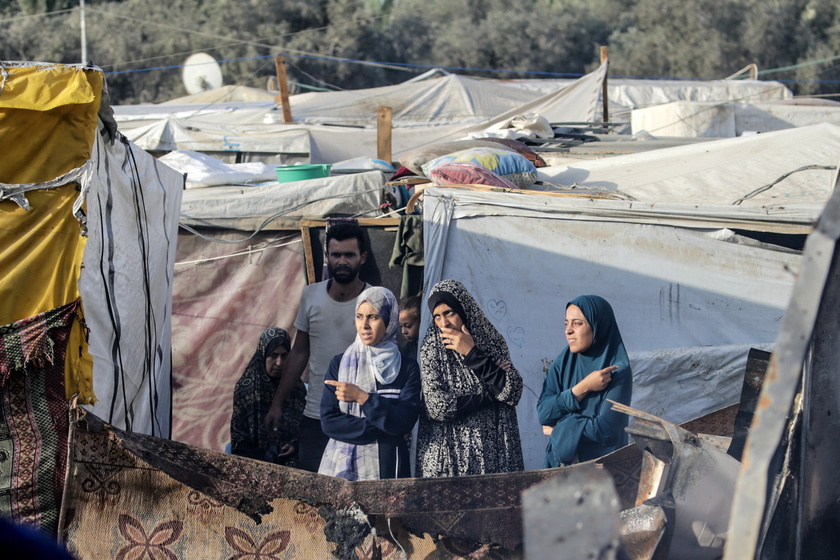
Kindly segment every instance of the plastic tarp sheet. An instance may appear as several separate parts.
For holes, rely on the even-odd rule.
[[[227,164],[213,157],[197,152],[186,150],[175,150],[164,155],[158,159],[175,170],[186,175],[186,189],[222,185],[249,184],[276,180],[275,166],[259,162],[253,162],[234,164]]]
[[[837,166],[840,160],[840,127],[828,123],[744,137],[711,141],[585,162],[581,161],[562,166],[540,168],[538,172],[541,179],[553,184],[628,195],[634,200],[656,204],[671,203],[696,205],[699,210],[717,205],[716,213],[723,217],[750,208],[778,222],[778,226],[800,223],[810,229],[833,191],[834,172],[828,168]],[[794,172],[807,166],[822,167]]]
[[[246,241],[238,242],[244,236],[239,232],[217,229],[204,231],[203,236],[183,232],[179,234],[172,300],[173,310],[173,382],[177,388],[174,397],[172,438],[196,446],[222,451],[230,440],[229,434],[234,387],[256,349],[260,334],[268,327],[279,326],[294,334],[293,325],[305,281],[301,235],[297,232],[263,232]]]
[[[100,106],[100,94],[104,78],[101,71],[90,69],[84,72],[80,67],[29,63],[4,63],[0,101],[0,167],[0,199],[5,199],[6,195],[22,185],[37,188],[46,188],[46,184],[81,167],[89,158],[97,125],[97,116]],[[50,186],[59,186],[66,183],[59,182]]]
[[[631,127],[634,134],[644,130],[656,136],[687,137],[707,137],[728,138],[742,135],[746,133],[768,132],[825,123],[840,125],[840,103],[825,100],[819,105],[782,102],[762,102],[748,103],[726,102],[702,102],[680,101],[632,111],[631,118]]]
[[[375,120],[377,106],[392,106],[394,120],[409,125],[461,122],[465,119],[484,120],[532,102],[538,98],[555,93],[576,82],[572,79],[502,80],[474,78],[452,74],[445,74],[419,80],[415,79],[391,86],[339,92],[314,92],[290,96],[290,104],[295,122],[322,122],[366,125]],[[610,78],[607,87],[611,116],[627,118],[631,110],[675,101],[736,102],[752,102],[793,98],[792,92],[780,82],[752,80],[653,80]],[[274,108],[275,93],[241,86],[225,86],[218,89],[171,100],[156,106],[117,107],[121,119],[167,109],[195,112],[203,107],[224,105],[229,111],[260,107],[280,115]],[[603,101],[599,91],[598,108]],[[279,122],[278,117],[271,116],[272,122]]]
[[[378,209],[382,201],[385,178],[381,170],[361,173],[284,183],[277,182],[245,187],[214,187],[184,191],[181,209],[181,223],[187,225],[226,228],[242,230],[273,229],[298,229],[300,218],[311,218],[320,219],[328,215],[352,215],[360,217],[374,217],[380,214]]]
[[[541,112],[549,121],[592,121],[606,65],[602,65],[597,71],[576,81],[546,81],[543,88],[523,88],[513,82],[477,79],[451,75],[436,79],[347,92],[310,93],[293,96],[290,102],[295,125],[282,125],[282,112],[272,103],[173,104],[114,108],[116,117],[127,136],[141,147],[151,150],[237,151],[311,153],[311,163],[328,163],[376,154],[377,139],[376,118],[378,106],[392,107],[392,151],[397,158],[401,153],[436,141],[464,137],[522,113]]]
[[[509,344],[514,364],[523,376],[526,388],[517,410],[527,469],[540,467],[546,442],[539,427],[535,407],[548,366],[566,344],[563,332],[565,303],[580,294],[599,294],[612,303],[632,362],[635,388],[632,406],[678,423],[737,401],[749,346],[772,344],[801,259],[795,251],[732,242],[733,235],[720,236],[719,228],[686,227],[690,220],[660,214],[655,221],[626,203],[611,201],[586,201],[538,195],[474,192],[462,189],[429,187],[424,194],[425,287],[447,277],[463,281]],[[422,316],[422,332],[429,326],[428,313]],[[692,206],[685,206],[683,213],[690,216]]]
[[[109,142],[97,134],[92,157],[97,163],[83,184],[89,233],[79,285],[88,326],[90,330],[90,352],[93,357],[94,390],[99,400],[87,408],[114,426],[161,437],[169,437],[171,425],[171,300],[177,227],[184,177],[123,138]]]
[[[79,104],[83,105],[96,103],[97,109],[101,90],[102,80],[102,72],[91,72],[80,66],[72,66],[22,63],[13,67],[10,74],[4,65],[3,69],[4,77],[0,107],[7,109],[20,109],[45,112],[61,107],[66,107]]]
[[[309,153],[309,133],[303,126],[248,124],[236,119],[243,116],[240,112],[233,116],[223,112],[219,114],[215,112],[209,115],[202,115],[189,118],[166,116],[142,124],[134,123],[133,127],[120,121],[120,129],[126,136],[140,147],[149,151],[191,150],[195,151],[234,152],[303,153]]]
[[[725,102],[749,102],[792,99],[794,94],[781,82],[757,80],[664,80],[618,79],[611,78],[608,83],[608,94],[611,114],[613,111],[626,117],[630,110],[643,108],[678,101]]]
[[[565,81],[545,82],[543,91],[538,93],[518,86],[515,82],[475,78],[450,74],[442,77],[416,82],[406,82],[391,86],[339,92],[307,93],[290,97],[290,103],[293,119],[311,123],[324,122],[364,125],[376,120],[377,108],[381,106],[392,107],[392,119],[404,126],[436,125],[482,121],[531,102],[542,94],[564,88],[570,83]]]
[[[0,90],[0,173],[0,319],[0,324],[10,324],[74,302],[80,298],[78,282],[86,240],[74,215],[74,204],[78,196],[76,181],[81,177],[81,170],[89,159],[96,131],[103,77],[101,71],[72,66],[25,63],[4,63],[3,86]],[[94,399],[90,358],[80,323],[73,321],[65,361],[65,391],[68,399],[78,392],[81,403]]]

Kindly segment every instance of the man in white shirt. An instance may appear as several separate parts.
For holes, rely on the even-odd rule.
[[[322,455],[329,438],[322,432],[320,422],[320,403],[324,385],[324,377],[330,362],[335,355],[343,353],[356,337],[354,318],[356,298],[368,285],[359,278],[359,271],[367,256],[362,228],[355,224],[339,223],[329,228],[326,237],[327,260],[330,279],[306,286],[301,297],[299,309],[294,325],[297,331],[284,373],[265,421],[267,430],[274,430],[281,417],[283,403],[309,364],[309,380],[307,398],[298,441],[299,448],[298,467],[312,472],[318,471]]]

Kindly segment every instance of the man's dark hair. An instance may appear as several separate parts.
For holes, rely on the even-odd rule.
[[[326,249],[328,250],[330,240],[343,241],[352,238],[356,238],[358,243],[359,253],[362,254],[366,252],[366,247],[363,229],[358,224],[344,223],[338,223],[330,227],[327,231],[325,243]]]

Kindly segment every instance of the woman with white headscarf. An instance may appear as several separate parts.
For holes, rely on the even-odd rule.
[[[399,329],[399,307],[393,292],[383,287],[371,287],[362,292],[357,299],[355,322],[357,337],[344,353],[334,357],[325,376],[325,386],[321,402],[321,423],[324,433],[330,437],[318,473],[353,480],[410,477],[409,451],[405,435],[412,430],[421,408],[419,367],[413,360],[403,359],[397,346],[396,335]]]

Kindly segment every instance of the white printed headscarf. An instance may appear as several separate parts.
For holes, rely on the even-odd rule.
[[[373,306],[382,318],[386,326],[386,331],[382,339],[375,345],[367,346],[362,342],[358,334],[353,342],[344,353],[339,366],[338,381],[353,383],[368,394],[376,391],[377,381],[386,385],[392,383],[398,375],[401,367],[401,358],[396,339],[399,328],[399,305],[393,293],[385,287],[372,287],[365,290],[357,297],[356,312],[364,301]],[[379,452],[377,443],[361,445],[352,444],[330,439],[325,450],[319,469],[319,473],[351,480],[372,480],[379,479]],[[364,416],[359,404],[340,401],[339,406],[343,413],[359,417]]]

